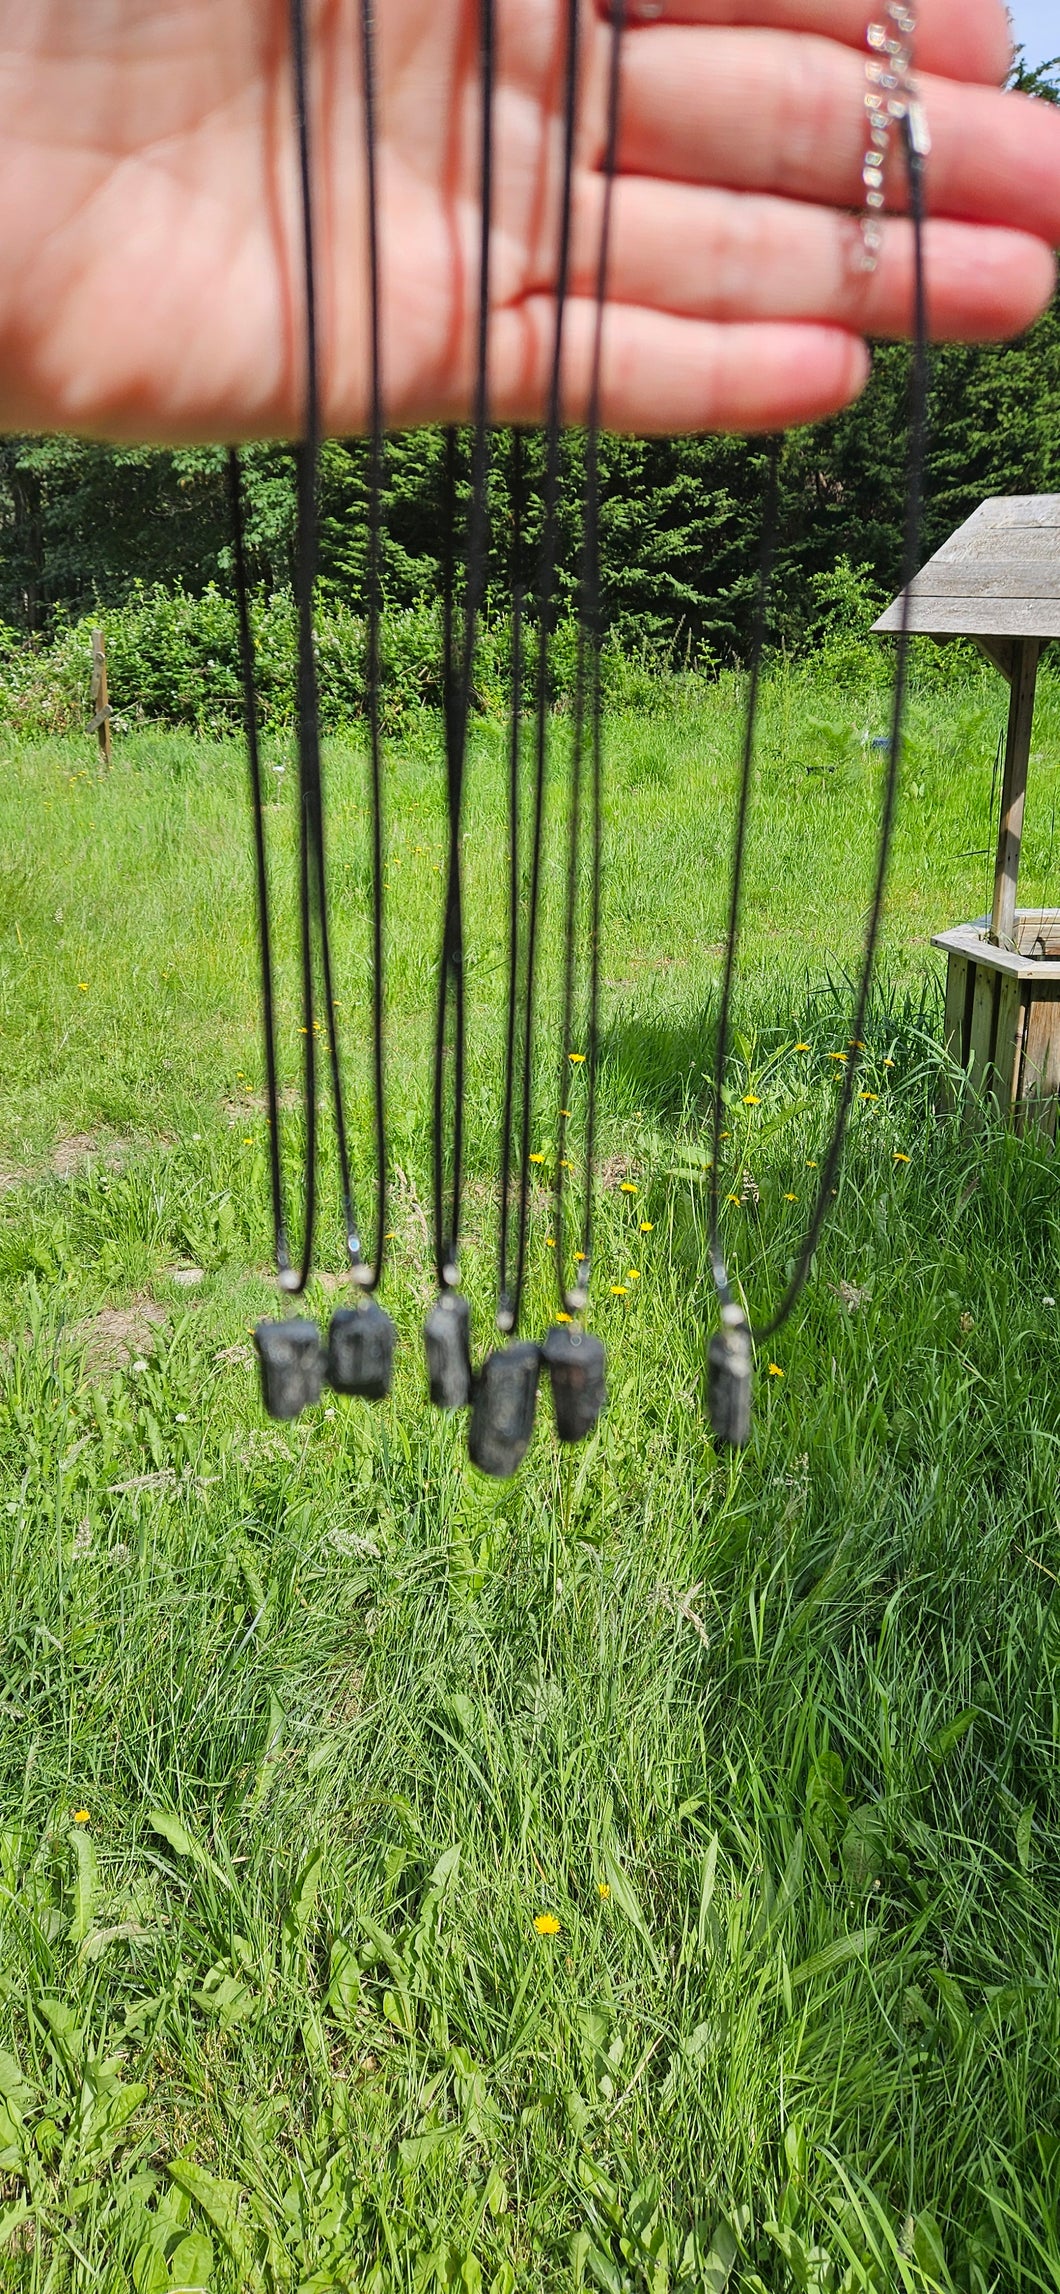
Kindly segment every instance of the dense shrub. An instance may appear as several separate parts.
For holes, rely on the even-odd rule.
[[[239,728],[243,708],[236,613],[233,601],[214,585],[196,596],[158,586],[140,591],[128,604],[105,615],[110,699],[120,723],[154,722],[214,732]],[[92,632],[99,616],[61,625],[47,645],[34,645],[0,624],[0,719],[26,733],[60,733],[81,728],[87,716]],[[383,617],[382,700],[384,722],[391,729],[417,710],[441,706],[441,619],[439,607],[424,604],[390,611]],[[324,602],[316,620],[322,725],[329,731],[354,722],[365,712],[366,624],[340,605]],[[290,724],[295,711],[296,615],[289,591],[256,601],[253,614],[260,721],[269,729]],[[667,661],[626,654],[611,640],[604,651],[604,683],[610,700],[642,705],[674,674]],[[511,635],[506,623],[485,624],[476,656],[475,701],[479,709],[499,716],[507,705]],[[550,702],[561,707],[572,699],[576,677],[577,633],[572,618],[562,621],[550,652]],[[531,630],[526,641],[527,699],[536,675],[536,642]]]

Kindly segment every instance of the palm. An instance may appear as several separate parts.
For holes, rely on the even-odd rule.
[[[8,428],[72,427],[112,436],[168,439],[279,433],[297,425],[302,388],[296,180],[285,0],[80,0],[0,0],[0,90],[9,131],[0,160],[0,420]],[[613,424],[645,428],[780,423],[833,409],[860,385],[863,331],[898,331],[908,314],[909,248],[898,221],[879,277],[866,285],[849,261],[850,207],[857,202],[863,9],[846,0],[674,0],[683,22],[634,26],[627,36],[605,410]],[[391,421],[458,416],[469,407],[477,216],[477,0],[384,0],[378,11],[386,396]],[[940,333],[999,333],[1024,325],[1046,297],[1051,275],[1046,243],[1060,238],[1060,120],[982,86],[1000,56],[997,0],[922,0],[926,90],[936,135],[931,256],[934,324]],[[500,0],[492,381],[497,415],[530,418],[541,411],[552,326],[560,132],[562,0]],[[319,7],[313,47],[326,415],[332,429],[356,428],[365,413],[365,210],[357,0]],[[587,4],[578,148],[569,407],[583,398],[600,189],[598,162],[608,29]]]

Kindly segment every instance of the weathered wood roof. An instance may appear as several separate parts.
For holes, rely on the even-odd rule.
[[[925,566],[911,586],[911,629],[942,638],[962,635],[991,641],[1060,638],[1060,495],[994,497],[983,502]],[[901,625],[901,597],[897,598],[874,625],[877,632],[898,632]]]

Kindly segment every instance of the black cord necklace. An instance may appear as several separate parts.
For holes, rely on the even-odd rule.
[[[767,625],[769,584],[778,523],[777,449],[771,453],[750,680],[733,851],[726,949],[715,1055],[709,1251],[722,1324],[708,1346],[709,1409],[715,1437],[722,1446],[744,1447],[750,1436],[753,1345],[773,1338],[789,1319],[807,1279],[825,1221],[841,1161],[858,1073],[881,928],[899,786],[909,674],[912,586],[919,564],[925,476],[930,378],[924,254],[925,190],[919,107],[910,106],[901,119],[914,247],[914,340],[910,392],[910,438],[903,554],[901,621],[892,704],[891,729],[871,905],[856,999],[850,1053],[846,1062],[832,1132],[821,1165],[816,1198],[807,1231],[782,1299],[771,1318],[752,1328],[730,1284],[720,1239],[720,1164],[724,1115],[724,1087],[734,986],[760,680]]]
[[[366,1262],[354,1207],[330,937],[317,676],[314,640],[320,442],[319,341],[313,208],[311,116],[304,0],[291,0],[290,19],[300,183],[306,359],[304,436],[296,451],[297,491],[296,589],[298,622],[299,899],[305,1125],[303,1242],[300,1265],[291,1264],[284,1209],[271,929],[242,492],[237,455],[228,459],[235,571],[253,814],[275,1253],[280,1289],[289,1299],[303,1295],[312,1270],[317,1211],[318,1147],[315,962],[319,961],[346,1248],[352,1277],[364,1296],[360,1305],[333,1315],[325,1354],[315,1322],[295,1317],[259,1323],[256,1332],[265,1407],[274,1417],[291,1418],[318,1398],[325,1375],[336,1391],[378,1399],[390,1390],[395,1334],[392,1322],[371,1296],[381,1274],[386,1201],[381,784],[378,719],[379,532],[381,511],[381,413],[377,198],[370,0],[363,0],[363,37],[370,249],[371,351],[371,447],[369,570],[369,685],[373,862],[373,1068],[375,1090],[378,1236],[375,1266]]]
[[[603,803],[603,723],[601,670],[600,495],[600,441],[603,333],[607,296],[620,109],[622,40],[626,0],[617,0],[611,12],[603,214],[595,283],[595,310],[586,435],[586,472],[568,830],[563,993],[554,1205],[556,1268],[561,1317],[546,1336],[542,1355],[550,1376],[557,1433],[564,1442],[582,1440],[592,1431],[606,1405],[606,1357],[602,1342],[576,1325],[589,1304],[592,1264],[599,1016]],[[585,1070],[584,1175],[576,1273],[566,1281],[566,1184],[569,1110],[576,1066]],[[575,1016],[586,737],[589,749],[589,847],[588,981],[585,1052],[575,1051]]]
[[[463,802],[476,637],[485,590],[489,548],[490,425],[488,355],[493,178],[493,111],[495,68],[495,0],[480,0],[482,118],[480,166],[481,223],[471,486],[463,623],[459,644],[456,590],[457,436],[451,427],[446,433],[443,559],[443,678],[448,828],[448,853],[434,1053],[432,1148],[435,1265],[440,1294],[425,1323],[424,1336],[431,1400],[439,1407],[450,1410],[464,1408],[472,1397],[469,1307],[458,1286],[464,1149],[466,1030],[462,873]],[[446,1170],[447,1098],[450,1102],[448,1188]]]
[[[507,1343],[490,1353],[476,1378],[468,1450],[479,1469],[501,1478],[514,1472],[530,1444],[541,1368],[549,1373],[557,1430],[563,1440],[579,1440],[592,1430],[606,1402],[603,1345],[573,1325],[588,1303],[592,1222],[596,1052],[598,1028],[602,770],[602,737],[599,662],[599,442],[603,323],[609,259],[618,120],[623,0],[612,14],[604,209],[596,279],[596,310],[587,425],[586,482],[566,876],[559,1140],[555,1185],[556,1243],[562,1317],[541,1346],[518,1336],[527,1273],[538,951],[550,720],[550,650],[556,623],[562,489],[563,365],[570,283],[574,167],[580,60],[578,0],[569,0],[563,70],[563,159],[555,318],[544,448],[544,499],[537,600],[538,644],[526,932],[520,933],[520,775],[524,597],[522,583],[524,491],[523,442],[517,433],[512,447],[512,680],[509,749],[509,905],[508,994],[501,1134],[497,1325]],[[587,1067],[586,1168],[578,1278],[569,1291],[563,1281],[565,1147],[572,1056]],[[591,737],[589,978],[587,1050],[573,1054],[587,718]],[[514,1280],[510,1266],[513,1130],[517,1097],[519,1176]],[[517,1052],[522,1069],[518,1093],[515,1075]]]

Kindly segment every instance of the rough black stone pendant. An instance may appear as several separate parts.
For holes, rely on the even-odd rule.
[[[266,1320],[257,1324],[254,1335],[259,1361],[263,1403],[268,1416],[278,1420],[292,1420],[319,1399],[325,1371],[325,1355],[317,1325],[308,1319],[293,1318],[277,1321]]]
[[[599,1339],[571,1325],[558,1324],[549,1330],[541,1350],[542,1359],[550,1378],[556,1432],[562,1442],[576,1442],[585,1439],[594,1429],[607,1404],[605,1347]]]
[[[750,1438],[752,1379],[752,1349],[750,1332],[744,1312],[737,1305],[728,1305],[722,1308],[722,1327],[710,1340],[708,1348],[708,1407],[711,1424],[718,1447],[740,1449],[746,1446]]]
[[[392,1385],[396,1330],[393,1321],[374,1299],[367,1299],[357,1307],[339,1310],[333,1315],[328,1334],[327,1357],[327,1377],[330,1388],[341,1394],[379,1401],[388,1395]]]
[[[470,1356],[470,1311],[466,1299],[455,1291],[444,1291],[430,1311],[424,1324],[424,1341],[428,1371],[430,1398],[434,1405],[445,1410],[459,1410],[471,1401],[472,1378]]]
[[[468,1450],[473,1464],[482,1472],[500,1480],[512,1476],[525,1456],[533,1430],[542,1349],[532,1341],[517,1341],[487,1357],[475,1381]]]

